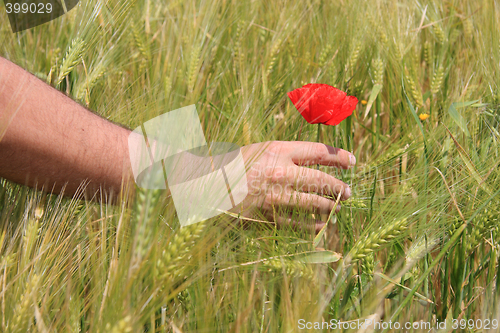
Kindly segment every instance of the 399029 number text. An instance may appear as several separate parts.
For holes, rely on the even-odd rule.
[[[33,3],[23,3],[21,4],[17,3],[11,4],[13,3],[5,3],[6,11],[8,14],[13,13],[23,13],[40,14],[51,13],[53,8],[51,3],[37,3],[39,4]]]

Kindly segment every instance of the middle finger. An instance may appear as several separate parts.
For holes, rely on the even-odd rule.
[[[291,176],[294,179],[288,179],[294,182],[296,190],[300,192],[314,193],[336,197],[341,193],[341,200],[347,200],[351,195],[351,190],[348,185],[332,176],[318,170],[302,167],[296,167]]]

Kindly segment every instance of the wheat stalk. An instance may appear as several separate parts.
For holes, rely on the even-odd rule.
[[[157,220],[153,215],[160,196],[161,190],[148,190],[140,188],[137,191],[137,196],[134,209],[135,221],[136,225],[134,243],[134,253],[131,268],[135,268],[138,264],[146,255],[151,247],[154,233],[154,224]]]
[[[431,51],[432,53],[431,47],[431,43],[428,41],[427,40],[424,44],[423,48],[424,50],[424,60],[428,67],[432,63],[431,56],[432,58]]]
[[[468,252],[472,251],[485,239],[491,238],[490,236],[490,232],[498,228],[498,212],[493,208],[499,206],[491,200],[481,213],[476,216],[471,225],[471,229],[468,234],[468,240],[466,246]]]
[[[188,89],[191,94],[194,90],[194,87],[197,80],[197,75],[199,71],[200,62],[201,46],[195,46],[192,50],[189,64],[187,76],[188,76]]]
[[[164,84],[164,93],[165,97],[168,97],[172,91],[172,81],[171,76],[166,76]]]
[[[379,58],[374,60],[373,60],[372,64],[373,74],[373,78],[374,84],[376,84],[383,85],[384,71],[384,65],[383,61]]]
[[[267,268],[267,270],[271,272],[274,271],[278,273],[286,272],[287,275],[291,277],[303,277],[308,279],[312,279],[314,275],[312,268],[305,264],[294,260],[289,260],[282,258],[272,258],[262,262],[262,265]]]
[[[378,249],[383,245],[388,243],[392,239],[398,236],[402,233],[407,229],[407,219],[405,218],[383,226],[382,226],[376,231],[372,233],[367,235],[358,241],[350,251],[346,257],[346,262],[353,262],[366,257],[368,255]]]
[[[474,27],[472,22],[470,18],[468,18],[462,21],[463,27],[464,35],[467,40],[471,40],[473,36]]]
[[[28,331],[34,321],[32,319],[34,314],[32,313],[33,303],[33,298],[34,294],[37,290],[38,284],[41,278],[35,274],[26,282],[26,286],[24,291],[21,295],[19,300],[15,306],[13,316],[13,320],[12,325],[8,325],[9,327],[9,331],[14,333],[18,332],[23,333]]]
[[[82,100],[90,91],[95,85],[104,75],[105,70],[105,66],[102,62],[97,65],[83,81],[83,82],[76,87],[75,91],[75,95],[78,100]]]
[[[320,55],[319,60],[319,67],[322,68],[325,64],[327,62],[328,58],[327,58],[331,52],[332,48],[332,44],[328,43],[323,49]]]
[[[133,328],[131,324],[132,319],[130,315],[129,315],[118,321],[117,321],[112,327],[110,323],[107,323],[106,326],[105,332],[114,333],[129,333],[133,331]]]
[[[365,165],[359,173],[358,172],[359,177],[362,177],[373,169],[383,165],[408,151],[409,145],[404,146],[406,147],[402,147],[391,151],[379,157],[373,161]]]
[[[56,86],[58,86],[71,71],[82,62],[82,57],[86,50],[86,45],[85,41],[78,37],[73,40],[64,57],[61,64],[58,77],[56,81]]]
[[[381,29],[377,29],[379,30],[378,35],[379,39],[382,44],[382,46],[386,49],[390,48],[389,47],[389,40],[386,33]]]
[[[280,51],[282,43],[282,39],[277,39],[271,49],[270,55],[270,59],[271,59],[267,67],[267,76],[269,76],[274,70],[278,57],[278,55]]]
[[[245,55],[243,51],[242,50],[242,41],[243,33],[242,35],[243,29],[243,22],[239,21],[236,32],[235,40],[234,53],[234,65],[233,69],[235,74],[241,70],[242,67],[243,69]]]
[[[407,84],[408,84],[408,89],[410,93],[412,98],[416,104],[419,108],[423,107],[423,97],[421,92],[419,88],[416,84],[412,76],[413,75],[406,74],[405,76]]]
[[[47,76],[46,82],[47,84],[51,84],[52,82],[52,78],[59,62],[61,53],[61,49],[59,48],[55,48],[52,53],[51,66],[51,67]]]
[[[420,237],[417,241],[413,243],[411,247],[407,253],[406,256],[407,267],[412,267],[416,262],[424,257],[428,253],[434,249],[434,247],[438,245],[440,241],[440,237]]]
[[[404,45],[403,47],[402,43],[395,43],[394,46],[394,55],[397,61],[401,61],[403,57],[403,55],[401,50],[404,49]]]
[[[445,40],[445,35],[443,30],[438,24],[434,24],[432,27],[432,29],[436,38],[436,39],[439,44],[443,44]]]
[[[444,67],[441,65],[440,65],[433,75],[433,78],[431,82],[431,91],[434,95],[438,94],[441,88],[443,82],[444,74]]]
[[[142,37],[144,34],[134,22],[132,22],[131,25],[132,32],[136,46],[143,58],[149,59],[149,50],[147,46]]]
[[[251,144],[251,126],[247,116],[244,116],[243,121],[243,137],[245,145],[247,145]]]
[[[368,281],[372,281],[373,279],[375,264],[375,260],[374,255],[372,252],[362,259],[361,268],[362,268],[362,272],[367,275]]]
[[[351,53],[349,58],[347,62],[347,66],[346,71],[347,72],[352,69],[354,72],[354,69],[358,61],[362,48],[363,44],[359,41],[356,41],[352,44],[354,45]],[[346,80],[350,79],[350,75],[346,76]],[[350,73],[351,75],[354,73]]]
[[[291,36],[287,38],[287,48],[290,58],[293,61],[291,62],[293,65],[294,61],[294,58],[297,57],[297,47],[296,40]]]
[[[412,47],[408,55],[409,60],[408,62],[409,66],[408,67],[410,75],[417,83],[418,81],[419,76],[417,72],[417,68],[420,68],[420,58],[416,49],[416,47]]]
[[[342,207],[349,208],[360,209],[367,208],[367,206],[365,202],[361,199],[357,197],[352,197],[347,200],[342,202]]]
[[[376,21],[374,17],[372,15],[368,15],[368,21],[373,28],[377,34],[378,41],[382,44],[383,48],[387,50],[389,47],[389,40],[386,33],[385,32]]]
[[[21,267],[25,267],[31,259],[31,255],[38,239],[40,229],[38,220],[30,218],[27,223],[23,237],[23,241],[22,254],[20,262]]]
[[[181,228],[176,232],[167,246],[162,252],[161,257],[157,263],[157,268],[159,277],[168,283],[172,283],[177,278],[181,278],[187,273],[186,268],[186,264],[191,258],[191,252],[196,243],[200,238],[202,233],[206,227],[206,222],[200,222]]]

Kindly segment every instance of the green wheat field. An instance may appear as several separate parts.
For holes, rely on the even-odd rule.
[[[49,195],[0,179],[0,332],[213,332],[380,331],[391,332],[499,332],[500,260],[499,198],[500,168],[500,1],[489,0],[267,1],[150,1],[83,0],[66,15],[47,24],[15,34],[11,32],[3,2],[0,8],[0,54],[109,120],[133,128],[154,117],[186,105],[196,104],[207,141],[232,142],[241,146],[271,140],[319,141],[354,152],[358,166],[349,170],[320,167],[350,185],[354,194],[318,237],[306,229],[278,228],[256,215],[255,221],[240,221],[228,214],[180,229],[172,199],[160,191],[133,190],[131,196],[115,205]],[[289,91],[311,82],[331,84],[360,100],[354,114],[336,127],[304,124],[299,138],[302,118],[285,94]],[[407,330],[395,328],[396,323],[413,325]],[[380,325],[359,327],[367,319]]]

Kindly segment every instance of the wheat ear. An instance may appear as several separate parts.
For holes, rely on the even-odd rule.
[[[82,62],[82,57],[86,49],[86,45],[85,41],[80,38],[75,38],[72,42],[65,55],[60,66],[59,73],[58,77],[56,81],[56,86],[58,86],[71,71]]]
[[[357,242],[348,254],[347,256],[346,263],[349,259],[353,262],[362,259],[393,239],[402,233],[407,229],[407,219],[405,218],[400,220],[399,220],[381,227],[376,231],[370,234],[368,234]]]

